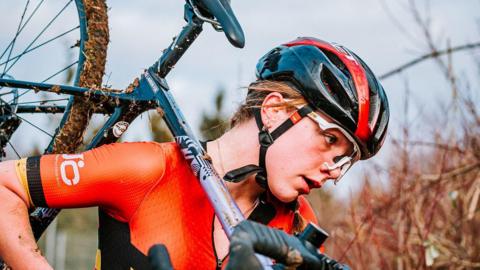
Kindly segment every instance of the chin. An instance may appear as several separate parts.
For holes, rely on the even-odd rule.
[[[296,191],[292,191],[291,193],[285,194],[286,193],[279,194],[275,194],[273,191],[272,193],[278,200],[284,203],[289,203],[297,199],[299,195],[300,194]]]

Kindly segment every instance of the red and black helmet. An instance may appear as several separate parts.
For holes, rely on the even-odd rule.
[[[376,154],[382,145],[386,134],[389,118],[389,109],[387,97],[381,84],[366,64],[350,50],[340,45],[323,41],[315,38],[302,37],[275,48],[260,59],[256,68],[257,78],[261,80],[287,81],[302,94],[313,109],[321,111],[327,115],[348,132],[357,142],[361,152],[361,159],[367,159]]]

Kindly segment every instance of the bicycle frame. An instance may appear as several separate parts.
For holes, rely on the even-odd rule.
[[[245,219],[229,192],[226,186],[209,161],[208,155],[194,135],[170,92],[165,77],[201,32],[203,23],[195,14],[190,2],[185,3],[185,17],[187,24],[157,62],[145,71],[141,76],[136,87],[129,93],[118,91],[108,92],[101,89],[92,89],[79,87],[38,83],[0,78],[0,86],[29,89],[66,94],[74,96],[86,96],[95,102],[101,102],[104,106],[100,112],[111,114],[110,118],[101,128],[87,147],[89,149],[105,144],[115,142],[123,132],[119,132],[118,125],[125,127],[141,113],[149,109],[160,108],[164,111],[163,117],[185,157],[204,189],[227,236],[230,237],[233,232],[234,226]],[[37,208],[31,215],[31,224],[37,240],[43,232],[61,210],[44,208]],[[267,269],[272,264],[270,260],[262,256],[258,256]],[[31,106],[30,110],[38,111],[38,106]]]

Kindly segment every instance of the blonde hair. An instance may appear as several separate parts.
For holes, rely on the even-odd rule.
[[[248,93],[243,105],[242,103],[232,117],[230,122],[230,126],[233,127],[246,121],[254,117],[254,110],[257,108],[261,108],[264,100],[267,95],[273,92],[279,92],[287,101],[272,105],[269,107],[277,107],[284,108],[288,110],[295,110],[297,105],[303,105],[307,103],[303,96],[287,82],[264,80],[260,81],[255,81],[248,86]]]

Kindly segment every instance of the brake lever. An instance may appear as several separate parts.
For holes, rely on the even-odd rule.
[[[235,16],[228,0],[188,0],[188,2],[191,6],[196,16],[201,20],[209,23],[213,26],[215,30],[224,32],[227,38],[232,45],[239,48],[243,48],[245,44],[245,37],[241,26]]]

